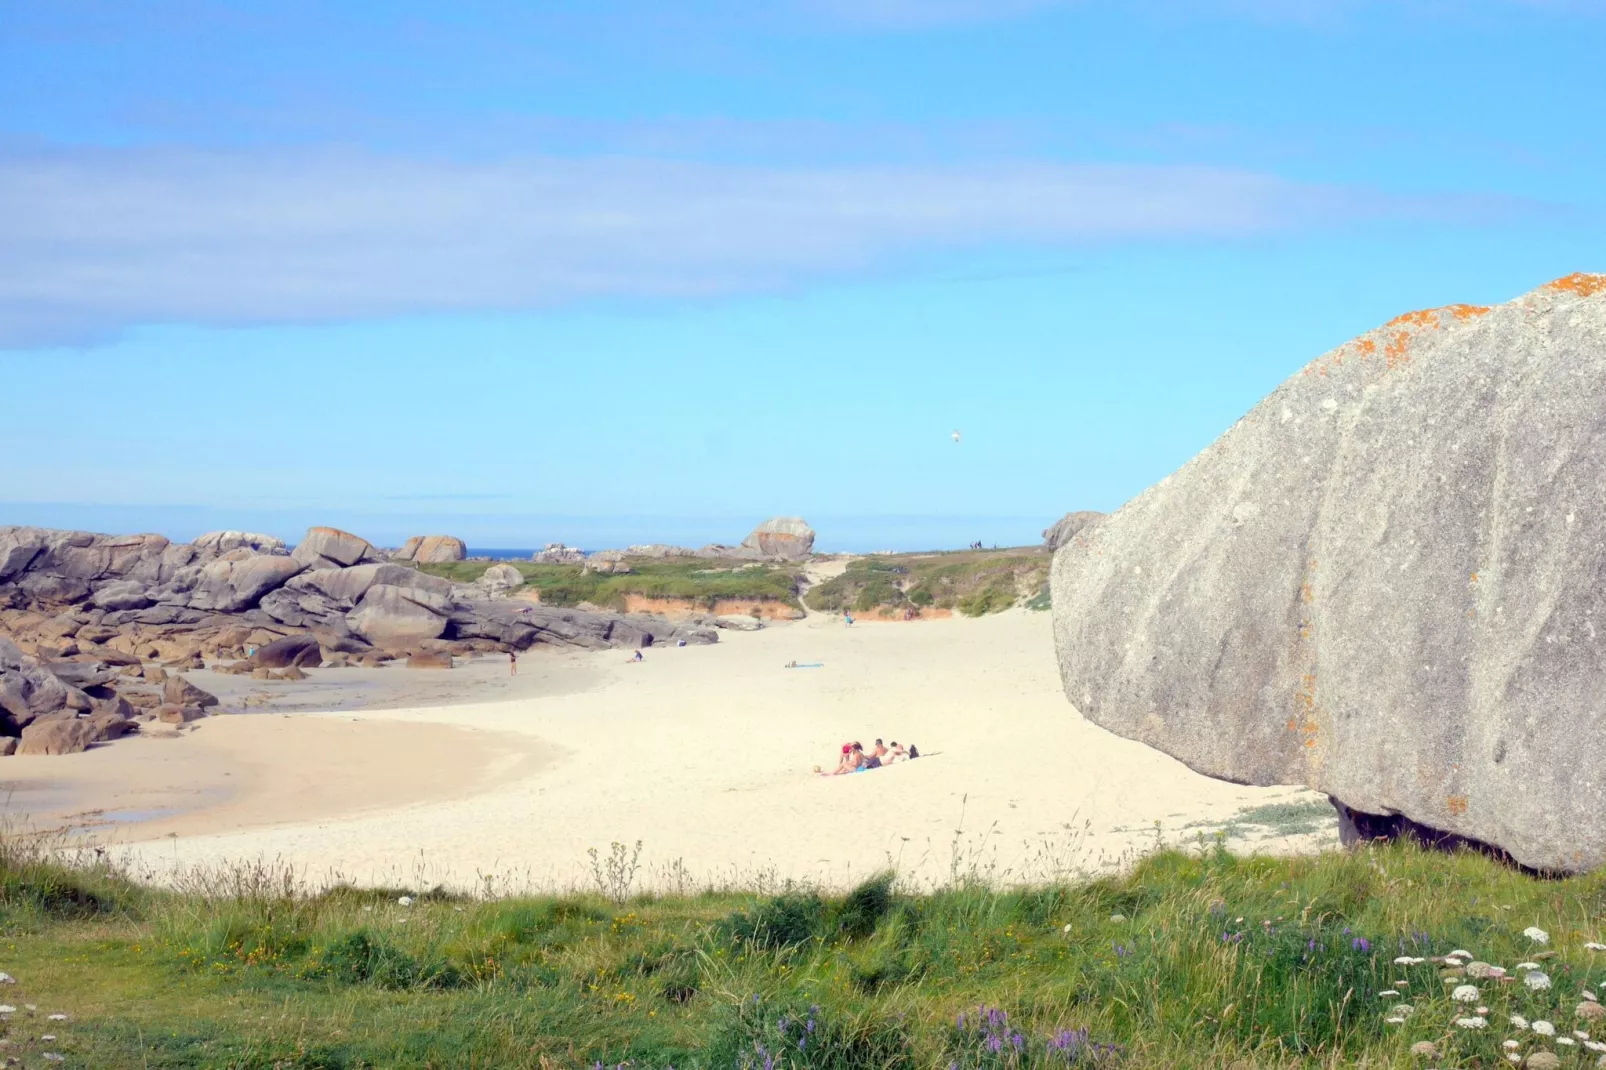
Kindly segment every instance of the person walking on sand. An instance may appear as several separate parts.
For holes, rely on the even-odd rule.
[[[510,669],[510,676],[517,676],[517,654],[516,650],[510,648],[508,652]]]

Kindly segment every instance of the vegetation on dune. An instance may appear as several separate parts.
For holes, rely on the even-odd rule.
[[[420,566],[422,571],[458,582],[475,582],[494,564],[503,563],[514,566],[525,578],[525,588],[537,590],[542,604],[569,608],[584,602],[605,608],[622,609],[627,596],[681,599],[709,608],[721,600],[749,599],[779,602],[799,609],[796,590],[800,574],[795,567],[762,563],[730,563],[698,558],[629,558],[630,573],[616,574],[585,571],[581,565],[540,564],[526,561],[489,562],[466,561]]]
[[[1042,546],[1002,550],[880,555],[853,559],[842,574],[810,590],[806,596],[810,608],[830,612],[851,611],[949,609],[972,617],[998,612],[1042,594],[1053,556]]]
[[[1217,848],[1153,854],[1124,877],[1006,891],[960,877],[931,894],[906,894],[885,874],[842,897],[796,887],[769,894],[717,891],[657,898],[598,882],[610,895],[490,900],[394,889],[301,895],[270,872],[245,870],[183,891],[159,891],[130,883],[103,863],[71,869],[11,845],[0,854],[0,965],[17,980],[2,995],[21,1010],[4,1023],[10,1054],[33,1066],[47,1049],[79,1067],[722,1067],[851,1068],[1504,1066],[1508,1038],[1522,1055],[1553,1050],[1565,1065],[1594,1065],[1586,992],[1606,982],[1606,950],[1596,944],[1606,876],[1540,881],[1473,854],[1441,855],[1400,844],[1302,859],[1241,859]],[[1519,979],[1508,983],[1434,960],[1462,949]],[[1510,1022],[1555,1023],[1552,1037]]]

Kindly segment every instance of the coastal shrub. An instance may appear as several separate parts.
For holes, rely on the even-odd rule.
[[[992,581],[988,585],[969,595],[959,598],[956,603],[957,610],[964,615],[974,617],[981,616],[1007,609],[1014,605],[1016,598],[1013,580],[1008,577]]]
[[[959,1013],[947,1034],[944,1053],[950,1067],[980,1070],[1015,1070],[1028,1067],[1112,1066],[1120,1061],[1124,1050],[1118,1045],[1093,1040],[1088,1029],[1061,1028],[1045,1036],[1036,1034],[1030,1027],[1011,1022],[1009,1014],[1000,1008],[983,1005],[975,1010]]]
[[[460,971],[452,964],[443,962],[424,963],[366,928],[360,928],[345,935],[321,950],[306,973],[308,977],[323,978],[349,985],[367,984],[384,989],[433,988],[453,988],[462,982]]]
[[[893,889],[895,875],[889,871],[873,876],[856,887],[844,898],[837,912],[837,929],[850,939],[864,938],[872,934],[880,922],[890,911],[895,901]]]
[[[20,835],[7,828],[0,828],[0,922],[8,923],[30,916],[49,918],[74,919],[129,912],[141,898],[139,890],[96,855],[58,857],[54,850],[61,845]]]
[[[827,915],[826,903],[819,895],[812,893],[787,893],[766,900],[748,909],[732,912],[717,926],[722,942],[727,944],[744,943],[760,949],[779,949],[797,947],[824,935]]]

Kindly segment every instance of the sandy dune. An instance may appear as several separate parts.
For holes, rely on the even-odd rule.
[[[299,866],[308,877],[478,885],[489,875],[502,888],[588,886],[591,879],[587,849],[642,841],[640,884],[810,879],[840,886],[893,862],[913,881],[941,882],[955,865],[1006,880],[1037,878],[1110,863],[1154,843],[1157,820],[1170,838],[1190,838],[1189,822],[1226,820],[1246,806],[1309,796],[1289,789],[1251,789],[1209,780],[1158,753],[1089,725],[1066,703],[1057,681],[1048,614],[1015,611],[992,618],[848,628],[824,615],[754,633],[729,634],[715,647],[653,650],[637,665],[623,652],[531,656],[520,663],[555,680],[544,696],[426,708],[219,718],[185,740],[125,742],[58,763],[77,762],[91,780],[90,763],[133,765],[161,748],[163,778],[203,789],[242,764],[250,770],[229,792],[177,818],[123,826],[121,837],[138,861],[153,868],[275,856]],[[905,765],[837,778],[813,776],[812,766],[830,763],[841,742],[878,736],[918,744],[926,757]],[[825,663],[822,669],[784,669],[793,660]]]

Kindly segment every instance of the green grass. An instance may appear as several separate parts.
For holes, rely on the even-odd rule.
[[[602,607],[620,609],[627,595],[688,600],[709,609],[719,600],[744,599],[774,601],[799,609],[796,592],[800,572],[794,567],[756,563],[728,565],[717,561],[694,558],[633,558],[628,560],[633,572],[625,574],[586,572],[581,565],[557,565],[509,561],[525,578],[525,587],[538,590],[542,604],[569,608],[585,602]],[[465,561],[420,566],[422,571],[459,582],[475,582],[494,562]]]
[[[1001,611],[1036,596],[1045,589],[1052,556],[1042,547],[1029,547],[997,551],[962,551],[942,553],[881,555],[853,559],[841,575],[810,590],[807,597],[810,608],[831,612],[934,607],[953,610],[972,617]]]
[[[854,1068],[1099,1066],[1189,1068],[1490,1067],[1504,1064],[1500,1041],[1517,1035],[1526,1053],[1553,1043],[1504,1027],[1508,1013],[1552,1020],[1568,1035],[1581,988],[1606,983],[1606,960],[1582,946],[1599,937],[1606,876],[1540,881],[1473,854],[1429,854],[1404,844],[1303,859],[1237,858],[1217,848],[1151,855],[1124,877],[1009,891],[962,880],[933,894],[904,894],[884,875],[843,896],[794,887],[776,895],[713,892],[617,902],[597,896],[479,899],[420,893],[411,907],[397,905],[398,889],[302,895],[264,870],[173,893],[133,885],[102,864],[69,869],[12,846],[0,850],[0,966],[19,980],[0,993],[12,1005],[38,1004],[5,1023],[11,1055],[34,1067],[45,1049],[63,1053],[69,1066],[174,1068],[499,1067],[719,1067]],[[1453,1003],[1434,963],[1394,966],[1396,955],[1431,957],[1461,947],[1508,969],[1542,951],[1521,934],[1531,924],[1548,930],[1550,991],[1480,981],[1490,1028],[1469,1032],[1452,1024],[1469,1006]],[[1385,1011],[1403,1001],[1416,1009],[1403,1025],[1386,1024]],[[1559,1048],[1566,1066],[1593,1066],[1595,1055]],[[1440,1045],[1431,1063],[1408,1054],[1423,1039]],[[72,1015],[65,1024],[42,1020],[56,1009]]]

